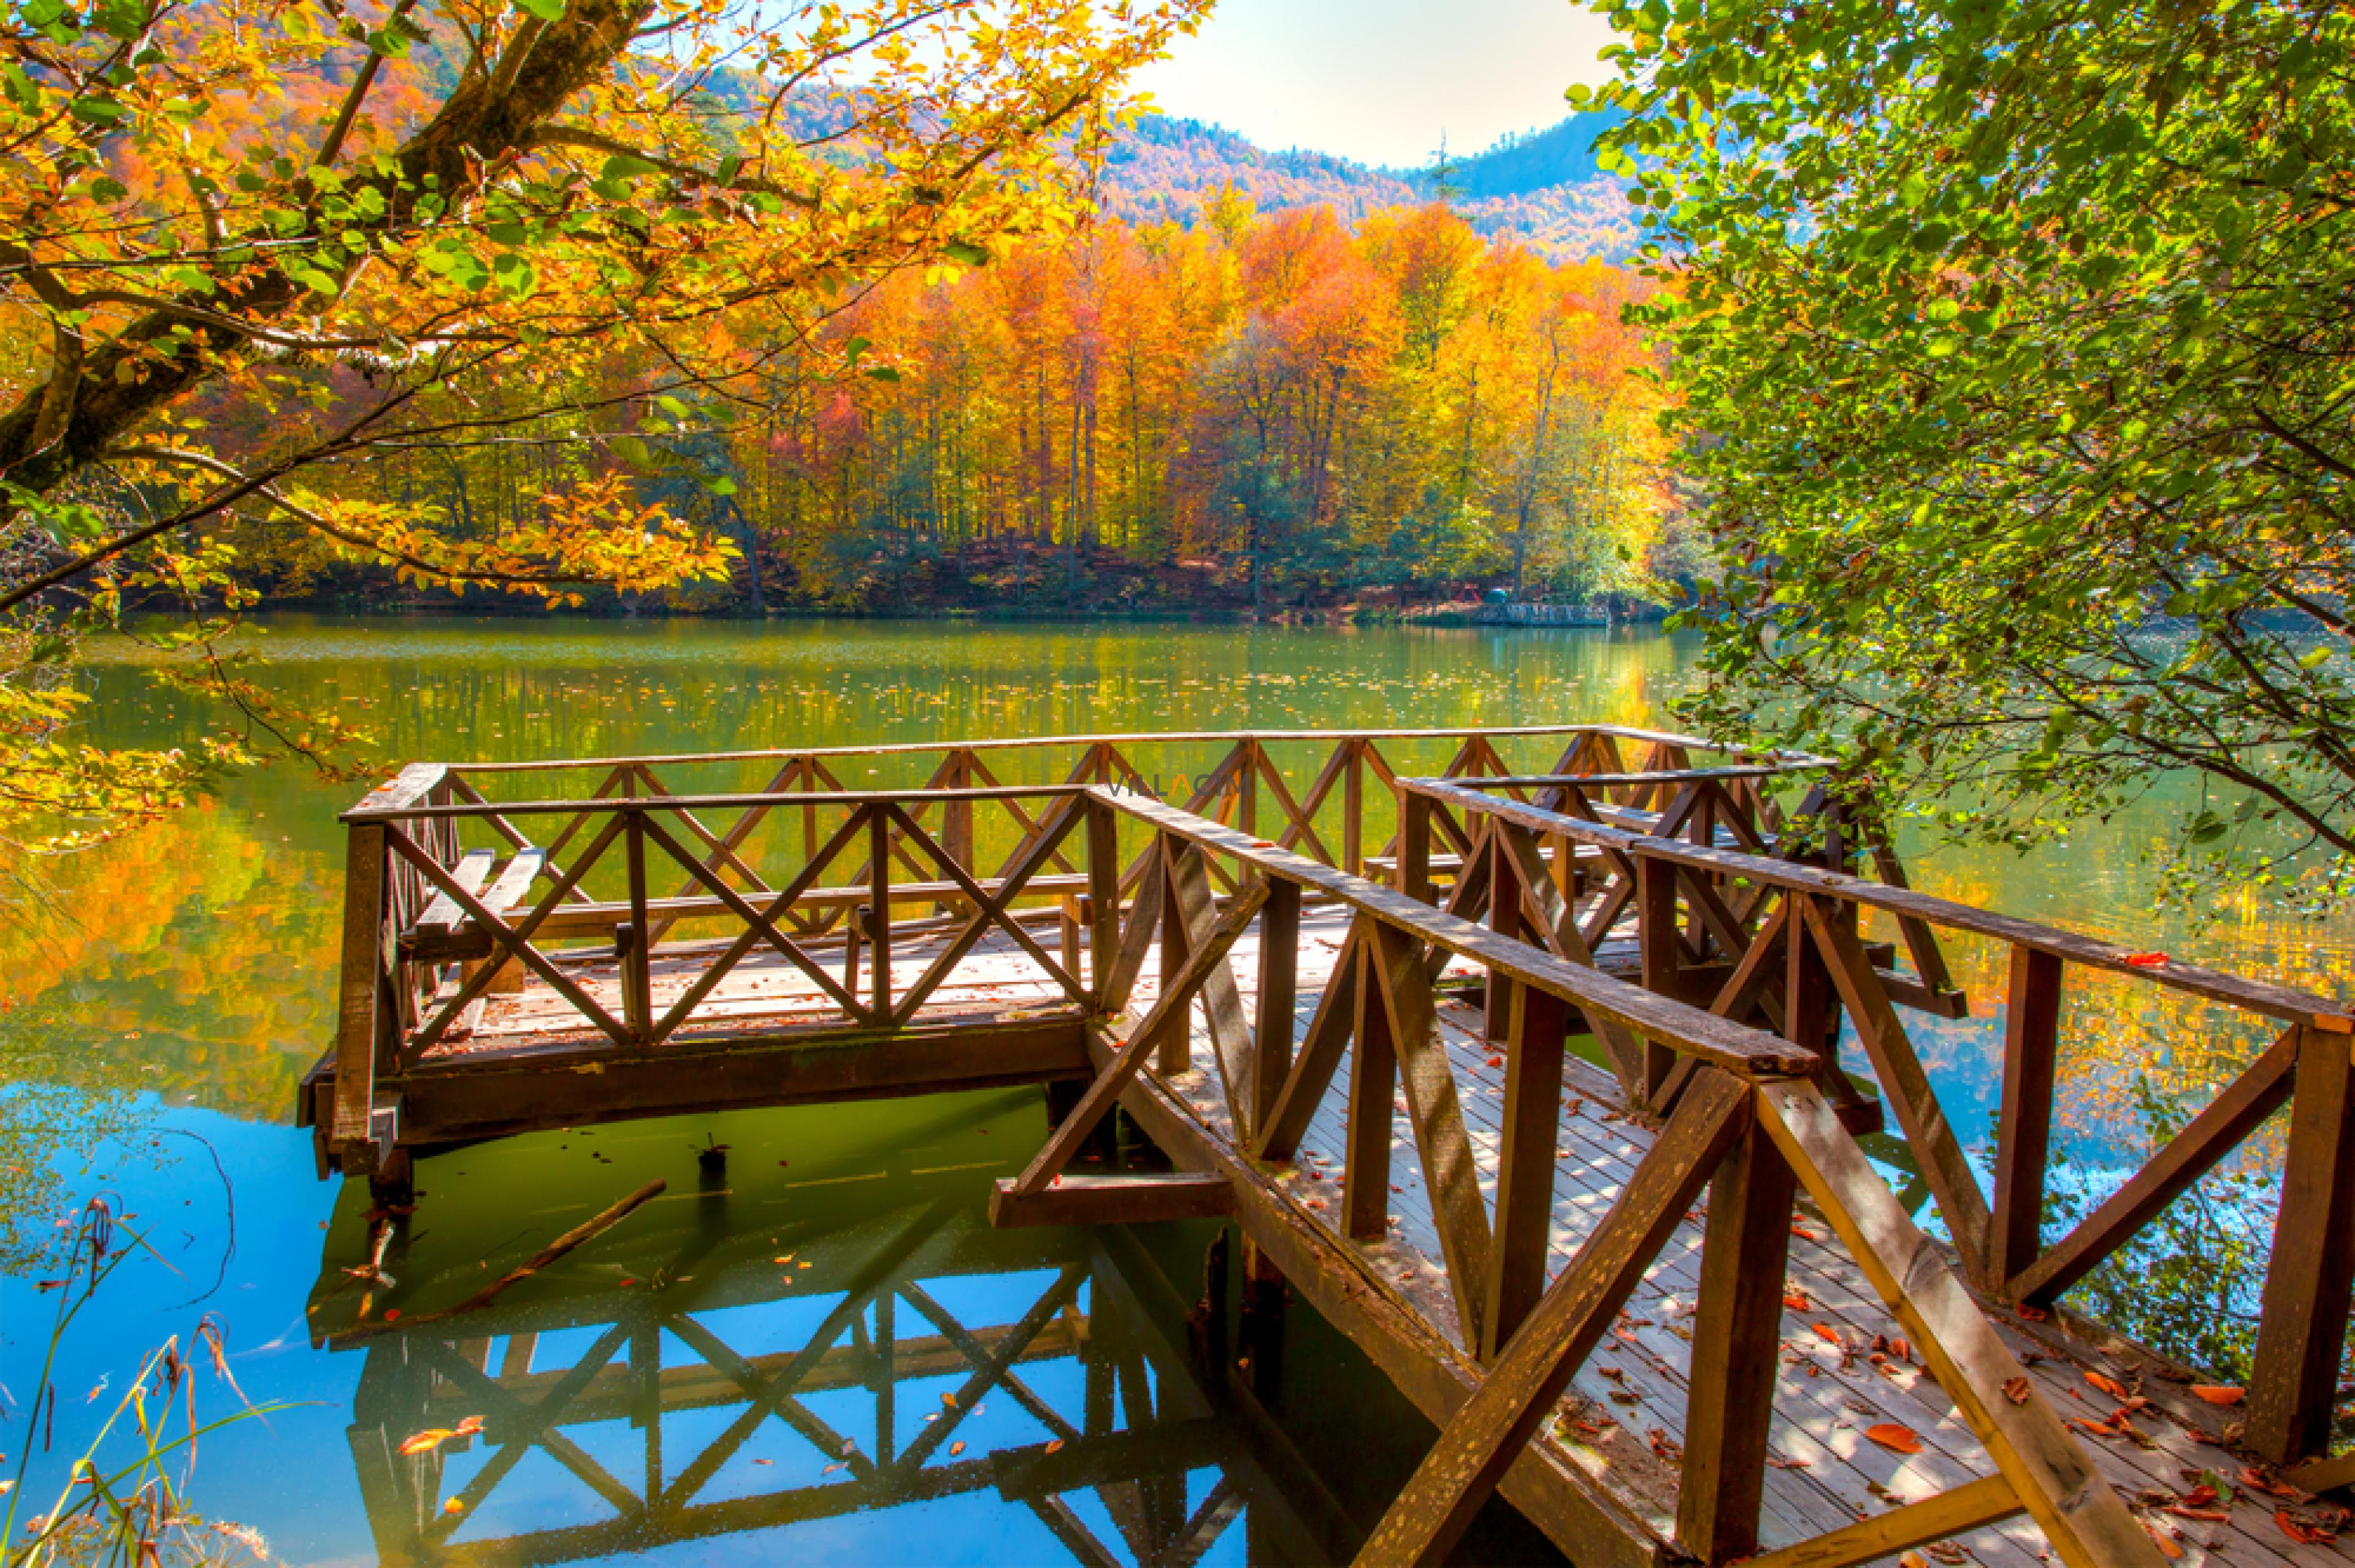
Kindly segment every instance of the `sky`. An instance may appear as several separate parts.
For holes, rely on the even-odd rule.
[[[1607,73],[1594,57],[1612,38],[1605,21],[1573,0],[1220,0],[1197,37],[1177,40],[1167,59],[1151,66],[1135,80],[1167,113],[1220,123],[1272,150],[1296,146],[1392,166],[1423,165],[1444,136],[1451,155],[1476,154],[1508,132],[1543,128],[1570,112],[1561,93],[1572,81],[1600,81]]]

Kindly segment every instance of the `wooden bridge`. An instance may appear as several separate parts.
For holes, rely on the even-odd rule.
[[[414,1155],[506,1133],[677,1112],[1044,1082],[1057,1130],[992,1208],[1004,1226],[1232,1215],[1253,1281],[1281,1280],[1349,1338],[1442,1429],[1438,1445],[1360,1552],[1360,1562],[1437,1562],[1497,1490],[1578,1561],[1854,1563],[1919,1549],[1994,1562],[2337,1561],[2343,1465],[2328,1458],[2355,1262],[2355,1102],[2348,1008],[1912,891],[1885,844],[1807,789],[1808,759],[1718,754],[1692,739],[1589,725],[1511,731],[1147,736],[409,770],[352,810],[339,1040],[304,1086],[323,1165],[397,1187]],[[2050,1245],[2043,1219],[2060,1024],[2069,971],[2101,970],[2264,1020],[2276,1041],[2115,1194]],[[2186,1372],[2053,1305],[2285,1104],[2290,1108],[2282,1211],[2251,1386],[2238,1407],[2193,1397]],[[1965,1014],[1938,933],[2007,944],[2006,1051],[1992,1198],[1983,1192],[1902,1019]],[[1092,1176],[1071,1164],[1117,1106],[1177,1167],[1166,1176]],[[1856,1140],[1885,1129],[1934,1199],[1945,1237],[1925,1236]],[[756,770],[754,789],[690,788],[682,773]],[[1869,1079],[1838,1059],[1851,1033]]]

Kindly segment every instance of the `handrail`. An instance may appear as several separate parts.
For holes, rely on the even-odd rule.
[[[1410,815],[1460,810],[1477,832],[1449,823],[1469,839],[1529,857],[1544,840],[1597,848],[1620,867],[1598,900],[1612,919],[1633,908],[1647,987],[1673,986],[1693,949],[1681,926],[1700,927],[1704,953],[1721,960],[1710,1010],[1739,1019],[1780,1005],[1786,1032],[1819,1039],[1834,1003],[1847,1014],[1970,1274],[1990,1294],[2022,1304],[2050,1304],[2117,1251],[2285,1104],[2292,1107],[2282,1202],[2265,1277],[2248,1402],[2247,1442],[2278,1464],[2327,1451],[2337,1403],[2338,1376],[2355,1294],[2355,1007],[2281,986],[2143,954],[2073,932],[1831,869],[1627,830],[1490,793],[1486,781],[1401,779]],[[2057,1243],[2046,1244],[2043,1229],[2065,966],[2073,964],[2222,1004],[2288,1025],[2271,1049],[2241,1072],[2189,1125]],[[1878,969],[1857,937],[1856,914],[1866,908],[1892,913],[1934,958],[1933,926],[1992,938],[2011,947],[1992,1200],[1984,1193],[1895,1008],[1933,998],[1936,988]],[[1664,1111],[1681,1085],[1656,1072],[1643,1085]],[[1581,803],[1582,779],[1553,780],[1565,805]],[[1401,862],[1401,886],[1417,887],[1420,869]]]
[[[2169,958],[2158,965],[2131,948],[2049,924],[1845,873],[1626,831],[1518,802],[1489,798],[1482,791],[1508,784],[1580,786],[1603,781],[1582,776],[1555,775],[1509,779],[1400,779],[1401,790],[1597,846],[1749,880],[1752,883],[1823,895],[2012,944],[2081,965],[2333,1032],[2355,1033],[2355,1006],[2277,985]]]
[[[687,795],[629,795],[517,802],[469,802],[371,805],[366,802],[342,814],[337,820],[349,824],[576,814],[582,811],[626,807],[661,811],[790,805],[794,807],[861,806],[918,799],[942,803],[1065,798],[1083,793],[1088,785],[1044,784],[977,787],[795,792],[780,791]]]
[[[1000,1183],[992,1215],[1002,1224],[1114,1216],[1085,1205],[1151,1190],[1138,1179],[1065,1175],[1084,1141],[1150,1068],[1165,1083],[1193,1069],[1193,1010],[1206,1016],[1211,1068],[1235,1152],[1276,1164],[1294,1161],[1311,1113],[1348,1067],[1338,1234],[1353,1241],[1385,1236],[1390,1217],[1394,1093],[1403,1097],[1465,1347],[1490,1369],[1358,1556],[1361,1565],[1441,1562],[1604,1337],[1663,1247],[1710,1189],[1677,1531],[1682,1548],[1721,1564],[1757,1552],[1796,1192],[1804,1184],[1994,1458],[2001,1477],[1938,1510],[1955,1531],[2029,1511],[2067,1563],[2085,1567],[2158,1563],[2157,1551],[1809,1082],[1821,1061],[1805,1046],[1653,993],[1200,816],[1100,787],[1086,795],[1095,822],[1121,816],[1153,830],[1146,887],[1127,912],[1102,1008],[1121,1013],[1100,1029],[1111,1056],[1019,1176]],[[1566,1040],[1575,1009],[1640,1032],[1689,1067],[1684,1095],[1604,1220],[1559,1278],[1547,1279]],[[1474,959],[1512,997],[1493,1221],[1438,1023],[1434,977],[1448,955]],[[1298,910],[1311,892],[1351,912],[1350,933],[1295,1056]],[[1254,922],[1261,927],[1256,1018],[1248,1018],[1228,955]],[[1124,1004],[1157,937],[1164,982],[1141,1016]],[[1830,1564],[1874,1556],[1833,1532],[1814,1544]],[[1533,861],[1507,860],[1496,869],[1528,894],[1545,885]],[[1207,877],[1212,857],[1232,868],[1237,892],[1220,909]]]
[[[986,752],[1082,746],[1215,742],[1224,741],[1290,741],[1470,739],[1475,737],[1593,734],[1745,757],[1762,755],[1692,736],[1626,726],[1591,723],[1518,726],[1488,725],[1417,729],[1388,728],[1142,731],[1044,737],[997,737],[964,741],[808,747],[777,747],[709,752],[480,762],[453,764],[470,773],[534,773],[626,766],[770,760],[784,758],[908,755],[951,750]],[[1823,760],[1799,753],[1764,753],[1767,760],[1822,764]]]
[[[1593,967],[1571,964],[1364,879],[1355,878],[1210,820],[1150,802],[1093,789],[1087,793],[1119,813],[1255,869],[1264,877],[1312,890],[1417,939],[1425,948],[1476,961],[1503,978],[1540,990],[1743,1077],[1807,1075],[1818,1066],[1817,1053],[1621,980]]]

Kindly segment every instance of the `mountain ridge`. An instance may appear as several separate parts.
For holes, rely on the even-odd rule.
[[[1232,187],[1263,211],[1326,204],[1352,224],[1380,207],[1425,203],[1440,195],[1437,168],[1401,171],[1305,149],[1270,150],[1215,123],[1156,112],[1140,117],[1106,158],[1104,201],[1113,213],[1130,221],[1195,223],[1219,191]],[[1625,261],[1641,242],[1622,181],[1596,168],[1593,139],[1617,118],[1610,112],[1583,112],[1529,133],[1506,137],[1484,152],[1446,164],[1449,205],[1482,235],[1518,237],[1550,259]]]

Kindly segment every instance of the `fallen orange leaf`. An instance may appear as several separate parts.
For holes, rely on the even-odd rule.
[[[2083,1374],[2084,1380],[2089,1385],[2116,1400],[2124,1401],[2131,1397],[2127,1390],[2118,1382],[2100,1372],[2089,1371]]]
[[[2162,1554],[2170,1559],[2180,1559],[2184,1550],[2172,1539],[2171,1532],[2165,1530],[2146,1525],[2147,1532]]]
[[[2016,1405],[2024,1404],[2030,1395],[2031,1388],[2029,1379],[2024,1376],[2016,1376],[2007,1381],[2003,1386],[2003,1391],[2009,1401]]]
[[[448,1428],[430,1428],[420,1431],[402,1442],[395,1451],[401,1456],[409,1456],[432,1451],[452,1437],[454,1434]]]
[[[2212,1405],[2226,1406],[2239,1403],[2243,1397],[2244,1391],[2239,1387],[2211,1385],[2191,1385],[2190,1392],[2196,1397]]]
[[[2161,952],[2138,952],[2124,955],[2123,962],[2128,965],[2138,968],[2155,968],[2166,965],[2169,961],[2169,955]]]
[[[1901,1453],[1914,1454],[1922,1452],[1923,1445],[1916,1434],[1910,1428],[1896,1423],[1882,1423],[1866,1428],[1864,1435],[1877,1444]]]
[[[1058,1438],[1050,1441],[1044,1447],[1044,1453],[1052,1454],[1057,1452],[1064,1446],[1064,1440]]]
[[[1841,1337],[1836,1329],[1823,1323],[1810,1325],[1814,1332],[1820,1338],[1837,1347],[1842,1345]]]
[[[2289,1538],[2301,1544],[2321,1545],[2335,1542],[2336,1537],[2333,1532],[2307,1525],[2294,1517],[2286,1509],[2276,1509],[2275,1517],[2275,1522]]]
[[[1786,1293],[1783,1298],[1785,1306],[1793,1311],[1803,1312],[1812,1310],[1813,1304],[1803,1291],[1795,1289]]]

